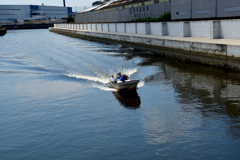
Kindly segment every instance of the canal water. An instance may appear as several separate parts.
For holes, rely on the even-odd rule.
[[[127,160],[156,159],[166,160],[225,159],[240,159],[240,74],[207,66],[183,62],[176,59],[169,59],[144,51],[137,51],[132,48],[126,48],[120,45],[112,45],[83,40],[52,33],[47,30],[13,30],[0,39],[0,159],[35,159],[89,159],[116,160],[123,159]],[[109,76],[123,70],[132,79],[140,79],[137,91],[132,93],[123,93],[107,87]]]

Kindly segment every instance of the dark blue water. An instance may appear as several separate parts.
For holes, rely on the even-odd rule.
[[[73,38],[49,32],[48,30],[17,30],[9,32],[0,40],[0,159],[97,159],[110,160],[129,159],[164,159],[168,160],[205,159],[239,159],[240,151],[240,74],[204,66],[182,62],[158,56],[148,52],[136,51],[132,48],[125,48],[120,45],[110,45]],[[131,79],[140,79],[136,93],[121,93],[107,87],[107,83],[110,75],[122,70],[122,66],[125,73],[129,74]]]

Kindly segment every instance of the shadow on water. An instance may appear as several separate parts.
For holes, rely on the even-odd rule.
[[[136,109],[140,108],[141,100],[136,90],[134,90],[130,92],[128,91],[122,91],[112,92],[113,94],[119,102],[120,104],[126,108],[131,109]]]

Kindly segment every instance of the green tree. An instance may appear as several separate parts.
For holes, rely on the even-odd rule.
[[[68,16],[67,19],[67,23],[69,23],[74,22],[74,18],[72,16]]]

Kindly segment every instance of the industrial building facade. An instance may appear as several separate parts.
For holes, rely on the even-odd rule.
[[[130,21],[134,19],[147,17],[156,18],[168,11],[171,11],[171,5],[170,0],[139,0],[130,0],[116,1],[112,0],[112,1],[107,2],[107,4],[103,5],[103,8],[101,5],[96,7],[91,8],[86,11],[79,13],[75,16],[75,22],[79,23],[88,22],[125,22]]]
[[[0,23],[11,22],[16,22],[18,18],[19,19],[27,19],[31,20],[38,19],[52,19],[61,20],[61,18],[66,17],[68,17],[69,14],[72,13],[72,8],[70,7],[59,7],[53,6],[35,5],[0,5]]]
[[[239,17],[240,15],[240,0],[171,0],[171,6],[172,18],[173,20],[178,19],[190,19],[209,18],[220,18],[235,17]]]
[[[165,12],[170,11],[172,20],[197,19],[208,19],[221,18],[236,17],[240,17],[240,0],[122,0],[118,1],[116,0],[112,0],[103,5],[96,6],[80,13],[75,16],[75,22],[79,23],[90,22],[126,22],[130,21],[134,19],[146,17],[157,18]]]

